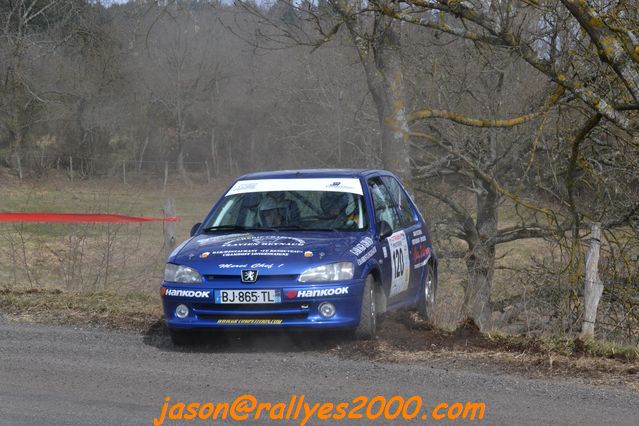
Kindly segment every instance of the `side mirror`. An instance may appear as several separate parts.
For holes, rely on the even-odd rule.
[[[381,220],[383,221],[378,222],[376,227],[378,235],[380,240],[382,240],[388,237],[393,233],[392,229],[387,221]]]
[[[197,231],[202,224],[201,223],[197,223],[193,225],[190,231],[190,235],[191,237],[195,235]]]

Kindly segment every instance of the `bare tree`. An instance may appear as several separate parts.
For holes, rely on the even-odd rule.
[[[499,100],[518,95],[522,89],[502,93],[502,81],[508,76],[497,58],[506,55],[515,56],[531,67],[526,84],[536,81],[545,100],[533,95],[528,103],[536,106],[535,110],[504,118],[504,110],[487,108],[484,112],[488,117],[479,117],[453,110],[428,107],[408,114],[408,121],[428,130],[412,132],[411,137],[429,142],[423,148],[432,151],[423,167],[422,179],[456,176],[456,182],[474,193],[476,198],[476,215],[464,207],[456,197],[427,185],[422,190],[451,208],[457,220],[455,235],[467,242],[468,248],[466,259],[469,277],[464,300],[465,312],[483,327],[489,324],[491,310],[490,297],[496,245],[523,238],[554,236],[561,239],[565,231],[572,230],[573,248],[580,239],[580,223],[584,217],[595,219],[605,216],[604,229],[627,223],[638,203],[612,196],[598,180],[600,173],[587,166],[588,160],[601,165],[602,148],[585,151],[585,146],[604,145],[603,151],[619,151],[620,147],[637,137],[637,69],[636,10],[627,2],[617,2],[604,21],[601,11],[606,6],[568,0],[539,2],[433,1],[410,0],[394,10],[379,2],[371,2],[371,8],[389,17],[432,30],[437,38],[444,34],[473,44],[478,54],[497,76],[491,96]],[[494,132],[473,132],[474,138],[466,142],[451,139],[445,128],[425,123],[433,120],[444,120],[464,126],[499,129],[535,123],[538,130],[527,128],[532,138],[498,140]],[[527,210],[513,226],[498,228],[498,206],[505,200]],[[566,112],[548,114],[556,106],[562,106]],[[633,180],[631,171],[618,178]],[[555,121],[554,129],[547,129],[548,119]],[[471,96],[477,95],[471,88],[467,93]],[[485,141],[476,137],[486,133]],[[535,186],[523,186],[527,181]],[[575,119],[582,122],[574,127]]]
[[[0,137],[7,140],[11,154],[21,154],[30,131],[37,123],[46,120],[44,111],[47,104],[60,101],[58,93],[41,84],[31,63],[58,52],[61,47],[76,36],[79,26],[69,24],[81,15],[84,9],[84,3],[76,0],[13,0],[0,2]]]
[[[258,18],[268,32],[259,32],[257,43],[270,42],[286,45],[304,45],[315,48],[331,41],[343,27],[356,51],[365,73],[367,85],[376,109],[381,138],[381,157],[384,168],[394,171],[403,179],[406,185],[411,186],[411,177],[406,97],[402,67],[401,45],[398,25],[391,19],[368,8],[368,3],[357,0],[329,0],[317,3],[305,2],[300,4],[287,0],[279,0],[276,4],[285,14],[286,20],[276,17],[266,9],[253,3],[240,0],[236,2]],[[384,4],[391,8],[396,8],[396,3],[390,1]]]
[[[149,26],[141,27],[146,31],[138,41],[144,44],[138,47],[154,65],[144,79],[152,98],[151,102],[155,103],[172,117],[173,123],[168,134],[175,140],[177,168],[184,181],[188,181],[184,163],[189,130],[188,115],[192,109],[209,102],[220,78],[220,63],[215,60],[214,41],[220,28],[211,20],[201,19],[191,5],[174,2],[165,7],[154,10]]]

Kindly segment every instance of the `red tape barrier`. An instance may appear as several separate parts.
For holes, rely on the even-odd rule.
[[[64,213],[0,213],[0,222],[27,222],[72,223],[136,223],[154,221],[170,221],[174,222],[180,219],[177,217],[156,218],[146,217],[129,216],[113,214],[86,214]]]

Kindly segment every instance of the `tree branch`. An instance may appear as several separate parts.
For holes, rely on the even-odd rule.
[[[560,0],[587,33],[592,41],[595,45],[602,61],[609,64],[620,78],[631,94],[635,101],[639,101],[639,71],[636,66],[637,64],[625,49],[623,43],[601,18],[585,1],[569,0]]]
[[[538,206],[528,201],[521,198],[520,196],[509,191],[505,188],[492,176],[483,171],[483,169],[477,165],[469,158],[437,138],[427,134],[419,132],[412,132],[408,135],[427,140],[439,146],[465,163],[475,176],[483,182],[491,187],[497,192],[509,198],[519,204],[530,209],[544,214],[548,216],[555,216],[552,210],[547,208]]]
[[[507,119],[480,119],[467,117],[463,115],[449,111],[426,109],[414,112],[408,115],[408,121],[410,122],[422,119],[433,118],[440,118],[447,119],[465,125],[475,127],[514,127],[525,123],[539,116],[549,110],[559,99],[566,90],[563,86],[558,85],[545,103],[540,111]]]
[[[460,226],[463,231],[463,234],[456,234],[457,237],[463,239],[475,232],[475,223],[473,218],[467,210],[450,197],[440,192],[427,187],[425,188],[416,188],[417,191],[424,193],[442,202],[447,205],[452,209],[456,216]]]
[[[571,150],[571,155],[565,180],[565,185],[568,196],[568,202],[573,218],[575,229],[575,239],[579,228],[579,218],[574,197],[574,190],[575,176],[579,155],[579,149],[580,145],[588,135],[597,125],[600,121],[602,117],[600,114],[596,113],[583,125],[573,140]]]
[[[633,129],[633,125],[628,117],[621,111],[616,110],[611,103],[596,93],[582,82],[572,80],[562,73],[556,72],[548,61],[539,58],[536,51],[529,45],[521,41],[519,35],[509,31],[497,23],[484,12],[468,7],[466,3],[455,0],[439,0],[435,4],[427,0],[404,0],[406,4],[419,7],[425,11],[436,10],[449,13],[459,18],[472,22],[487,31],[491,38],[496,38],[500,41],[496,43],[485,40],[476,40],[497,46],[512,48],[522,59],[557,83],[573,93],[593,109],[622,129],[629,131]],[[392,12],[384,9],[379,12],[392,17]]]

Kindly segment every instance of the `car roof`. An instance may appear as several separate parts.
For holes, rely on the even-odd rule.
[[[266,171],[246,174],[238,178],[238,180],[269,179],[283,179],[306,178],[353,178],[368,177],[371,175],[391,175],[393,174],[385,170],[365,169],[300,169],[298,170]]]

